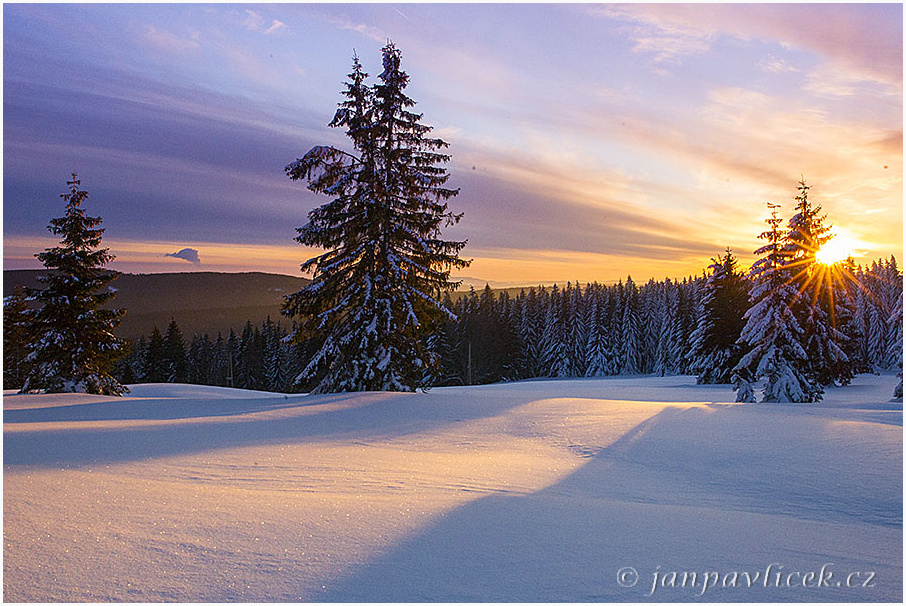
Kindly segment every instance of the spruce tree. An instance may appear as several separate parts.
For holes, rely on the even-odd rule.
[[[172,318],[164,338],[164,348],[166,372],[166,382],[173,383],[185,383],[188,378],[188,360],[185,342],[181,331],[176,320]]]
[[[284,347],[283,340],[284,332],[278,323],[274,323],[268,316],[262,326],[261,333],[264,346],[263,373],[264,389],[273,392],[281,392],[285,390],[288,379],[286,373],[288,366],[287,351]]]
[[[315,336],[320,346],[300,377],[313,384],[315,392],[378,390],[411,391],[423,385],[438,361],[420,334],[436,315],[446,313],[442,301],[443,293],[453,289],[449,271],[469,265],[457,256],[466,243],[441,239],[440,228],[457,222],[461,216],[449,212],[446,201],[459,192],[444,186],[449,176],[442,166],[450,157],[440,152],[448,143],[428,136],[432,128],[421,123],[422,116],[408,110],[416,103],[404,93],[410,77],[400,68],[401,53],[391,42],[383,50],[383,70],[374,86],[366,86],[367,75],[355,57],[345,96],[330,126],[345,128],[353,149],[349,151],[318,145],[285,169],[289,178],[308,180],[309,190],[332,196],[333,200],[311,211],[296,240],[301,244],[326,250],[303,264],[303,271],[313,271],[313,280],[305,289],[287,297],[283,313],[300,318],[304,326],[299,338]]]
[[[768,203],[772,218],[766,220],[770,228],[759,236],[767,241],[766,245],[756,250],[754,254],[763,256],[751,267],[750,274],[753,284],[750,298],[751,306],[744,315],[746,323],[740,336],[740,345],[750,349],[735,367],[738,401],[750,401],[753,393],[752,383],[764,377],[763,402],[813,402],[819,400],[823,390],[806,376],[802,369],[806,366],[808,356],[803,345],[804,331],[791,307],[799,294],[792,283],[788,257],[783,246],[784,235],[779,228],[781,221],[777,215],[778,205]]]
[[[603,312],[601,308],[602,298],[602,287],[596,283],[586,289],[589,298],[588,315],[588,328],[586,348],[585,377],[598,377],[611,374],[613,354],[609,345],[603,319]]]
[[[712,259],[711,272],[705,282],[702,300],[702,311],[695,330],[690,337],[692,344],[690,354],[692,371],[696,373],[698,384],[732,383],[733,369],[742,357],[742,346],[738,343],[745,321],[743,317],[748,308],[748,286],[743,275],[737,269],[737,261],[728,247],[725,255]]]
[[[830,227],[824,224],[826,217],[821,214],[821,207],[812,204],[808,196],[810,188],[802,178],[797,187],[795,214],[791,218],[785,235],[783,248],[790,275],[790,284],[796,288],[797,295],[791,303],[791,308],[804,332],[803,341],[808,357],[802,369],[810,382],[826,385],[832,383],[836,368],[849,362],[841,346],[847,338],[838,330],[834,322],[835,290],[838,286],[832,279],[833,273],[817,261],[817,254],[821,247],[831,239]]]
[[[893,396],[902,400],[903,394],[903,292],[901,289],[896,303],[889,319],[890,323],[894,328],[893,336],[888,353],[888,358],[897,369],[900,383],[895,387]]]
[[[40,306],[29,313],[30,326],[35,339],[34,347],[28,358],[30,369],[23,383],[22,392],[83,392],[106,395],[121,395],[129,391],[112,376],[115,361],[125,354],[123,343],[111,333],[126,312],[102,308],[116,294],[106,286],[118,276],[104,268],[114,257],[107,248],[100,248],[104,229],[99,227],[102,218],[88,216],[82,205],[88,196],[74,172],[68,184],[69,192],[60,195],[66,204],[65,215],[51,220],[48,230],[61,238],[59,246],[47,249],[36,256],[50,272],[38,278],[46,288],[30,291],[30,297]]]
[[[661,296],[660,315],[658,319],[657,342],[653,364],[653,372],[661,376],[680,374],[684,367],[682,359],[681,329],[679,319],[680,288],[678,282],[667,279],[664,283]]]
[[[570,363],[570,376],[577,377],[585,376],[589,326],[588,309],[586,303],[586,296],[577,280],[575,286],[570,291],[569,284],[565,295],[565,302],[567,311],[568,347],[568,355]]]
[[[542,375],[543,371],[542,356],[543,352],[542,339],[544,328],[545,311],[547,292],[542,286],[537,291],[532,287],[524,298],[522,304],[519,329],[520,333],[520,339],[523,344],[523,366],[524,378],[534,378]]]
[[[240,336],[235,356],[233,386],[237,388],[256,390],[262,388],[264,350],[260,330],[247,319]]]
[[[136,383],[143,383],[148,382],[145,375],[146,369],[146,362],[148,351],[148,341],[145,335],[142,335],[138,342],[134,343],[132,349],[127,357],[131,373],[134,378]]]
[[[223,338],[222,333],[218,332],[217,338],[214,343],[213,347],[212,362],[212,371],[211,382],[213,385],[225,387],[229,385],[230,369],[231,365],[230,358],[231,354],[227,343]]]
[[[146,353],[144,359],[144,367],[143,374],[145,382],[152,383],[160,383],[167,382],[169,375],[169,365],[167,356],[165,339],[155,324],[148,340]]]
[[[896,258],[892,255],[885,265],[884,294],[884,301],[883,308],[889,312],[886,320],[887,330],[884,344],[885,354],[882,359],[884,368],[894,369],[901,365],[903,348],[902,319],[902,309],[903,277],[898,268]]]
[[[630,276],[627,280],[623,294],[622,304],[621,333],[621,348],[620,352],[621,358],[620,370],[621,374],[641,374],[643,370],[643,353],[642,349],[643,337],[641,322],[639,315],[639,290]]]
[[[682,374],[690,373],[690,355],[692,340],[691,336],[696,326],[696,319],[700,314],[702,309],[700,279],[683,278],[682,284],[678,283],[677,296],[677,311],[675,319],[674,337],[673,346],[671,350],[671,358],[674,362],[677,373]]]
[[[568,335],[566,326],[568,319],[564,317],[564,295],[555,283],[551,288],[550,296],[547,300],[544,323],[541,338],[541,346],[542,376],[554,378],[563,378],[569,376],[570,368],[567,339]]]
[[[3,305],[3,385],[4,389],[18,389],[22,387],[24,378],[28,373],[28,365],[25,360],[30,350],[28,303],[25,288],[16,285],[12,294],[4,298]]]
[[[824,286],[819,303],[826,311],[830,324],[829,336],[833,341],[832,346],[825,350],[829,354],[818,381],[826,385],[833,383],[843,386],[849,384],[856,374],[869,371],[861,350],[863,338],[860,322],[858,318],[859,290],[855,275],[855,264],[851,257],[846,260],[822,267]]]

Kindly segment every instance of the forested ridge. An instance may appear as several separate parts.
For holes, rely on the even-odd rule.
[[[444,303],[456,317],[441,323],[425,339],[442,360],[440,373],[431,380],[434,386],[478,384],[536,378],[557,378],[655,374],[660,375],[699,374],[701,361],[694,351],[696,329],[706,322],[705,287],[714,271],[695,277],[635,283],[631,277],[612,285],[571,283],[523,289],[513,297],[509,290],[495,291],[489,287],[446,298]],[[129,354],[119,366],[119,376],[126,382],[182,382],[286,392],[305,390],[307,386],[292,383],[311,356],[311,342],[291,342],[292,324],[269,318],[259,323],[247,322],[243,330],[216,334],[200,333],[184,336],[176,319],[168,328],[132,342]],[[853,316],[847,329],[854,336],[850,362],[855,373],[897,370],[902,342],[901,323],[895,314],[902,289],[902,274],[894,257],[851,269],[854,280],[844,295],[852,300]],[[747,307],[730,311],[742,317]]]

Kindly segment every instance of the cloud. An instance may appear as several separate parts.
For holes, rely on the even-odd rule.
[[[807,75],[803,88],[814,95],[828,97],[853,97],[864,94],[866,90],[877,90],[879,94],[894,97],[902,97],[902,89],[879,77],[868,72],[856,70],[844,65],[824,64],[815,68]]]
[[[859,78],[878,81],[898,88],[902,87],[903,54],[902,5],[832,4],[765,5],[761,4],[671,4],[626,4],[590,9],[592,13],[628,23],[625,31],[636,43],[636,52],[654,53],[656,61],[678,60],[683,56],[705,52],[719,36],[729,36],[741,40],[773,41],[788,49],[797,49],[817,54],[827,59],[838,69],[857,74]]]
[[[623,30],[634,43],[633,52],[652,55],[655,62],[681,63],[684,56],[702,54],[709,50],[715,37],[713,30],[680,19],[664,18],[656,13],[637,10],[633,5],[609,5],[601,11],[597,10],[607,17],[623,21],[629,21],[634,24]]]
[[[285,23],[274,18],[268,26],[266,19],[256,12],[252,10],[245,10],[246,18],[242,24],[249,30],[269,35],[287,27]]]
[[[282,22],[274,18],[270,27],[263,32],[266,34],[271,34],[277,31],[282,28],[286,27],[285,23]]]
[[[148,26],[143,34],[142,39],[147,43],[163,51],[176,54],[182,54],[197,50],[200,46],[197,40],[182,38],[168,31],[160,30],[154,27]]]
[[[185,260],[194,264],[199,264],[200,260],[199,255],[197,250],[190,248],[185,248],[175,253],[166,253],[165,256],[168,257],[172,257]]]
[[[758,67],[768,73],[778,74],[799,72],[800,70],[791,65],[784,59],[777,57],[774,55],[769,55],[758,62]]]
[[[384,31],[377,27],[371,26],[364,23],[357,23],[344,18],[337,17],[333,17],[329,19],[332,24],[344,30],[352,31],[362,35],[376,42],[383,43],[387,41],[388,37]]]

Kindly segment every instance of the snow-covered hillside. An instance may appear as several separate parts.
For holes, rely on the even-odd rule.
[[[888,402],[896,377],[858,377],[851,387],[829,390],[821,405],[730,404],[734,393],[725,386],[696,386],[690,377],[549,381],[433,390],[426,394],[291,396],[182,385],[138,385],[125,399],[76,395],[4,396],[4,598],[8,601],[827,601],[902,601],[902,404]]]

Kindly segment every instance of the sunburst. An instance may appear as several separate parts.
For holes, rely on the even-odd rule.
[[[852,259],[854,248],[848,238],[838,233],[833,235],[818,250],[813,250],[808,254],[801,254],[792,260],[787,267],[791,272],[790,282],[798,285],[797,301],[800,297],[806,297],[813,310],[819,303],[819,299],[826,298],[827,308],[831,315],[830,322],[836,327],[836,321],[834,317],[835,298],[851,287],[863,288],[853,274],[854,263]]]
[[[821,264],[830,266],[844,261],[852,255],[853,250],[845,238],[838,234],[836,234],[815,253],[816,260]]]

